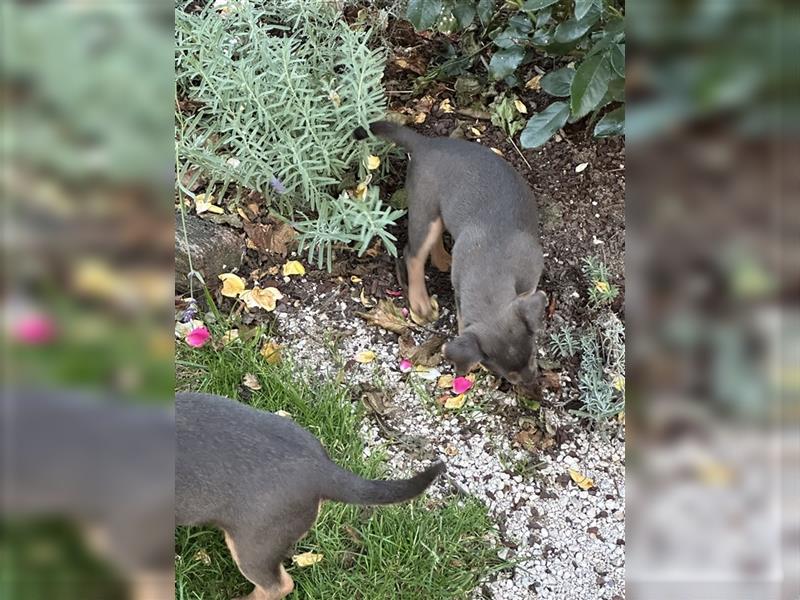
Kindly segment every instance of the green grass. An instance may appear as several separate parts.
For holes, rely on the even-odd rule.
[[[492,530],[485,508],[475,500],[452,497],[438,503],[425,496],[408,504],[373,509],[326,502],[315,526],[298,544],[293,553],[312,552],[324,554],[323,562],[300,569],[287,562],[286,566],[297,586],[292,598],[316,599],[425,600],[466,598],[482,578],[500,566],[493,551]],[[352,402],[345,386],[313,381],[289,364],[269,365],[258,353],[258,340],[245,343],[238,342],[216,351],[209,346],[198,350],[179,345],[177,374],[179,388],[210,392],[245,401],[258,408],[271,411],[284,410],[318,437],[336,462],[365,477],[387,477],[381,454],[373,452],[369,459],[363,457],[364,445],[358,434],[362,416],[359,402]],[[220,532],[212,529],[183,527],[176,531],[176,599],[181,600],[224,600],[249,592],[252,586],[237,571]],[[242,399],[240,383],[245,373],[254,373],[263,387]],[[219,330],[212,332],[217,340],[223,331]]]

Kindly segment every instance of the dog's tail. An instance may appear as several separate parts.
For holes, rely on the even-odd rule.
[[[388,121],[375,121],[370,126],[370,130],[372,134],[383,138],[393,142],[405,148],[410,151],[414,151],[420,142],[426,140],[425,136],[420,135],[411,129]],[[353,137],[358,140],[362,140],[368,137],[367,131],[363,127],[359,127],[353,132]]]
[[[409,500],[419,495],[428,488],[435,478],[445,470],[444,462],[439,461],[427,469],[407,480],[370,480],[364,479],[346,470],[334,465],[334,472],[323,494],[325,499],[351,504],[366,505],[379,505],[399,503]]]

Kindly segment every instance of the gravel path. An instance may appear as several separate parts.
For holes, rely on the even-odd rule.
[[[322,292],[313,281],[293,281],[303,289],[303,297],[316,299],[313,307],[287,297],[277,316],[278,339],[297,366],[317,372],[321,378],[333,377],[344,365],[347,385],[360,388],[373,400],[370,418],[365,419],[362,430],[368,453],[380,447],[388,452],[392,475],[407,475],[437,455],[447,462],[449,474],[430,491],[433,495],[451,494],[455,490],[475,496],[486,505],[498,531],[497,548],[499,558],[513,564],[477,588],[472,597],[505,600],[539,598],[620,600],[624,597],[625,483],[624,424],[615,420],[600,428],[592,428],[558,407],[578,395],[573,383],[564,377],[559,392],[546,391],[540,411],[518,407],[514,397],[497,389],[497,382],[490,376],[479,377],[461,410],[443,410],[434,399],[446,392],[416,373],[400,373],[397,338],[352,315],[354,306],[361,310],[358,286],[350,287],[350,298],[335,291]],[[570,479],[568,469],[575,469],[595,481],[593,489],[583,490]],[[523,429],[541,433],[525,450],[517,436]],[[375,361],[361,365],[353,359],[361,350],[375,351]],[[450,372],[448,363],[438,366],[442,373]],[[443,308],[444,323],[453,319]],[[336,350],[332,352],[332,340],[338,340]]]

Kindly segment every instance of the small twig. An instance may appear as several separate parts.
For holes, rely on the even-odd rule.
[[[516,151],[523,160],[529,169],[529,170],[533,171],[533,170],[530,164],[524,156],[511,137],[509,135],[508,140],[512,145]]]

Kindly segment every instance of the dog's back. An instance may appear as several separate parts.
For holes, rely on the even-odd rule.
[[[271,504],[278,513],[285,507],[316,506],[323,499],[362,504],[384,504],[404,501],[421,493],[444,467],[439,463],[411,479],[396,481],[370,481],[357,476],[332,462],[318,440],[310,433],[289,419],[218,396],[196,393],[176,394],[176,433],[177,437],[176,486],[176,521],[182,524],[215,523],[223,527],[239,521],[257,505],[259,513],[269,512]]]
[[[489,149],[477,143],[445,137],[425,137],[408,128],[384,121],[371,124],[371,131],[375,134],[395,142],[407,149],[411,155],[406,182],[409,197],[417,196],[438,198],[444,224],[453,237],[457,238],[465,227],[476,223],[487,236],[507,237],[510,231],[528,232],[538,239],[537,209],[531,189],[509,163]],[[367,132],[356,131],[356,138],[362,138]]]

